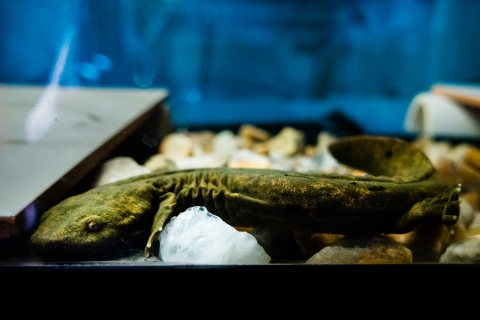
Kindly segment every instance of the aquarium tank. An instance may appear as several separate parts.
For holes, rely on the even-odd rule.
[[[183,268],[195,263],[201,268],[266,264],[289,265],[360,264],[480,264],[480,171],[480,1],[466,0],[47,0],[0,0],[0,251],[0,268],[87,269]],[[52,285],[49,277],[37,277],[47,282],[34,288],[51,288],[70,298]],[[206,243],[199,240],[206,234],[214,236]]]
[[[169,106],[173,124],[179,128],[226,126],[245,123],[262,124],[322,123],[327,126],[332,117],[341,117],[356,124],[364,132],[374,134],[404,135],[403,123],[408,104],[416,94],[440,82],[478,83],[480,79],[480,36],[480,2],[471,0],[217,0],[74,0],[68,1],[52,0],[37,2],[25,0],[8,0],[0,2],[0,83],[44,85],[55,80],[62,86],[160,88],[169,89]]]

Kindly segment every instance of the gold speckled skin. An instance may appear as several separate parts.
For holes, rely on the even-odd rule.
[[[232,226],[301,229],[324,233],[367,235],[390,233],[404,233],[429,223],[443,223],[451,226],[457,221],[459,213],[459,184],[448,188],[443,183],[425,155],[402,140],[384,137],[357,136],[337,140],[330,148],[331,153],[341,162],[376,175],[359,176],[314,173],[308,174],[275,170],[253,169],[198,169],[145,175],[102,186],[65,200],[50,209],[42,216],[38,227],[31,239],[31,247],[38,255],[51,258],[66,257],[83,258],[116,244],[128,235],[150,228],[152,233],[145,247],[145,256],[152,256],[152,244],[158,240],[159,235],[165,224],[170,218],[192,206],[202,205]]]

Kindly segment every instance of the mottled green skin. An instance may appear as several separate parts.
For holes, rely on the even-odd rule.
[[[152,247],[168,219],[192,206],[201,205],[233,226],[302,229],[325,233],[360,235],[372,235],[386,233],[404,233],[431,223],[442,223],[452,226],[458,218],[459,212],[458,194],[461,186],[456,185],[447,189],[425,155],[399,139],[362,136],[338,140],[330,149],[333,155],[341,162],[372,173],[378,176],[355,177],[350,175],[303,173],[257,169],[200,169],[143,175],[93,189],[83,194],[67,199],[48,210],[42,217],[38,228],[31,238],[32,249],[41,256],[56,258],[68,257],[83,258],[116,244],[129,235],[150,228],[152,233],[145,247],[145,256],[152,256]]]

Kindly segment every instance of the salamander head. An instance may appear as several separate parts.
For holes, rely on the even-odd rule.
[[[129,206],[124,203],[123,198],[114,202],[108,201],[93,192],[81,195],[69,198],[48,210],[41,218],[39,226],[30,239],[30,249],[37,255],[47,259],[62,259],[69,260],[82,259],[95,254],[122,241],[126,237],[133,233],[146,224],[147,215],[143,214],[146,210],[140,210],[142,200],[138,199],[139,205]]]

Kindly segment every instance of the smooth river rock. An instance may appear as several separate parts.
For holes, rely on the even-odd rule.
[[[345,236],[330,246],[324,248],[307,260],[305,264],[408,264],[412,263],[412,252],[407,248],[399,244],[390,238],[382,236],[378,236],[370,238],[358,238]]]

